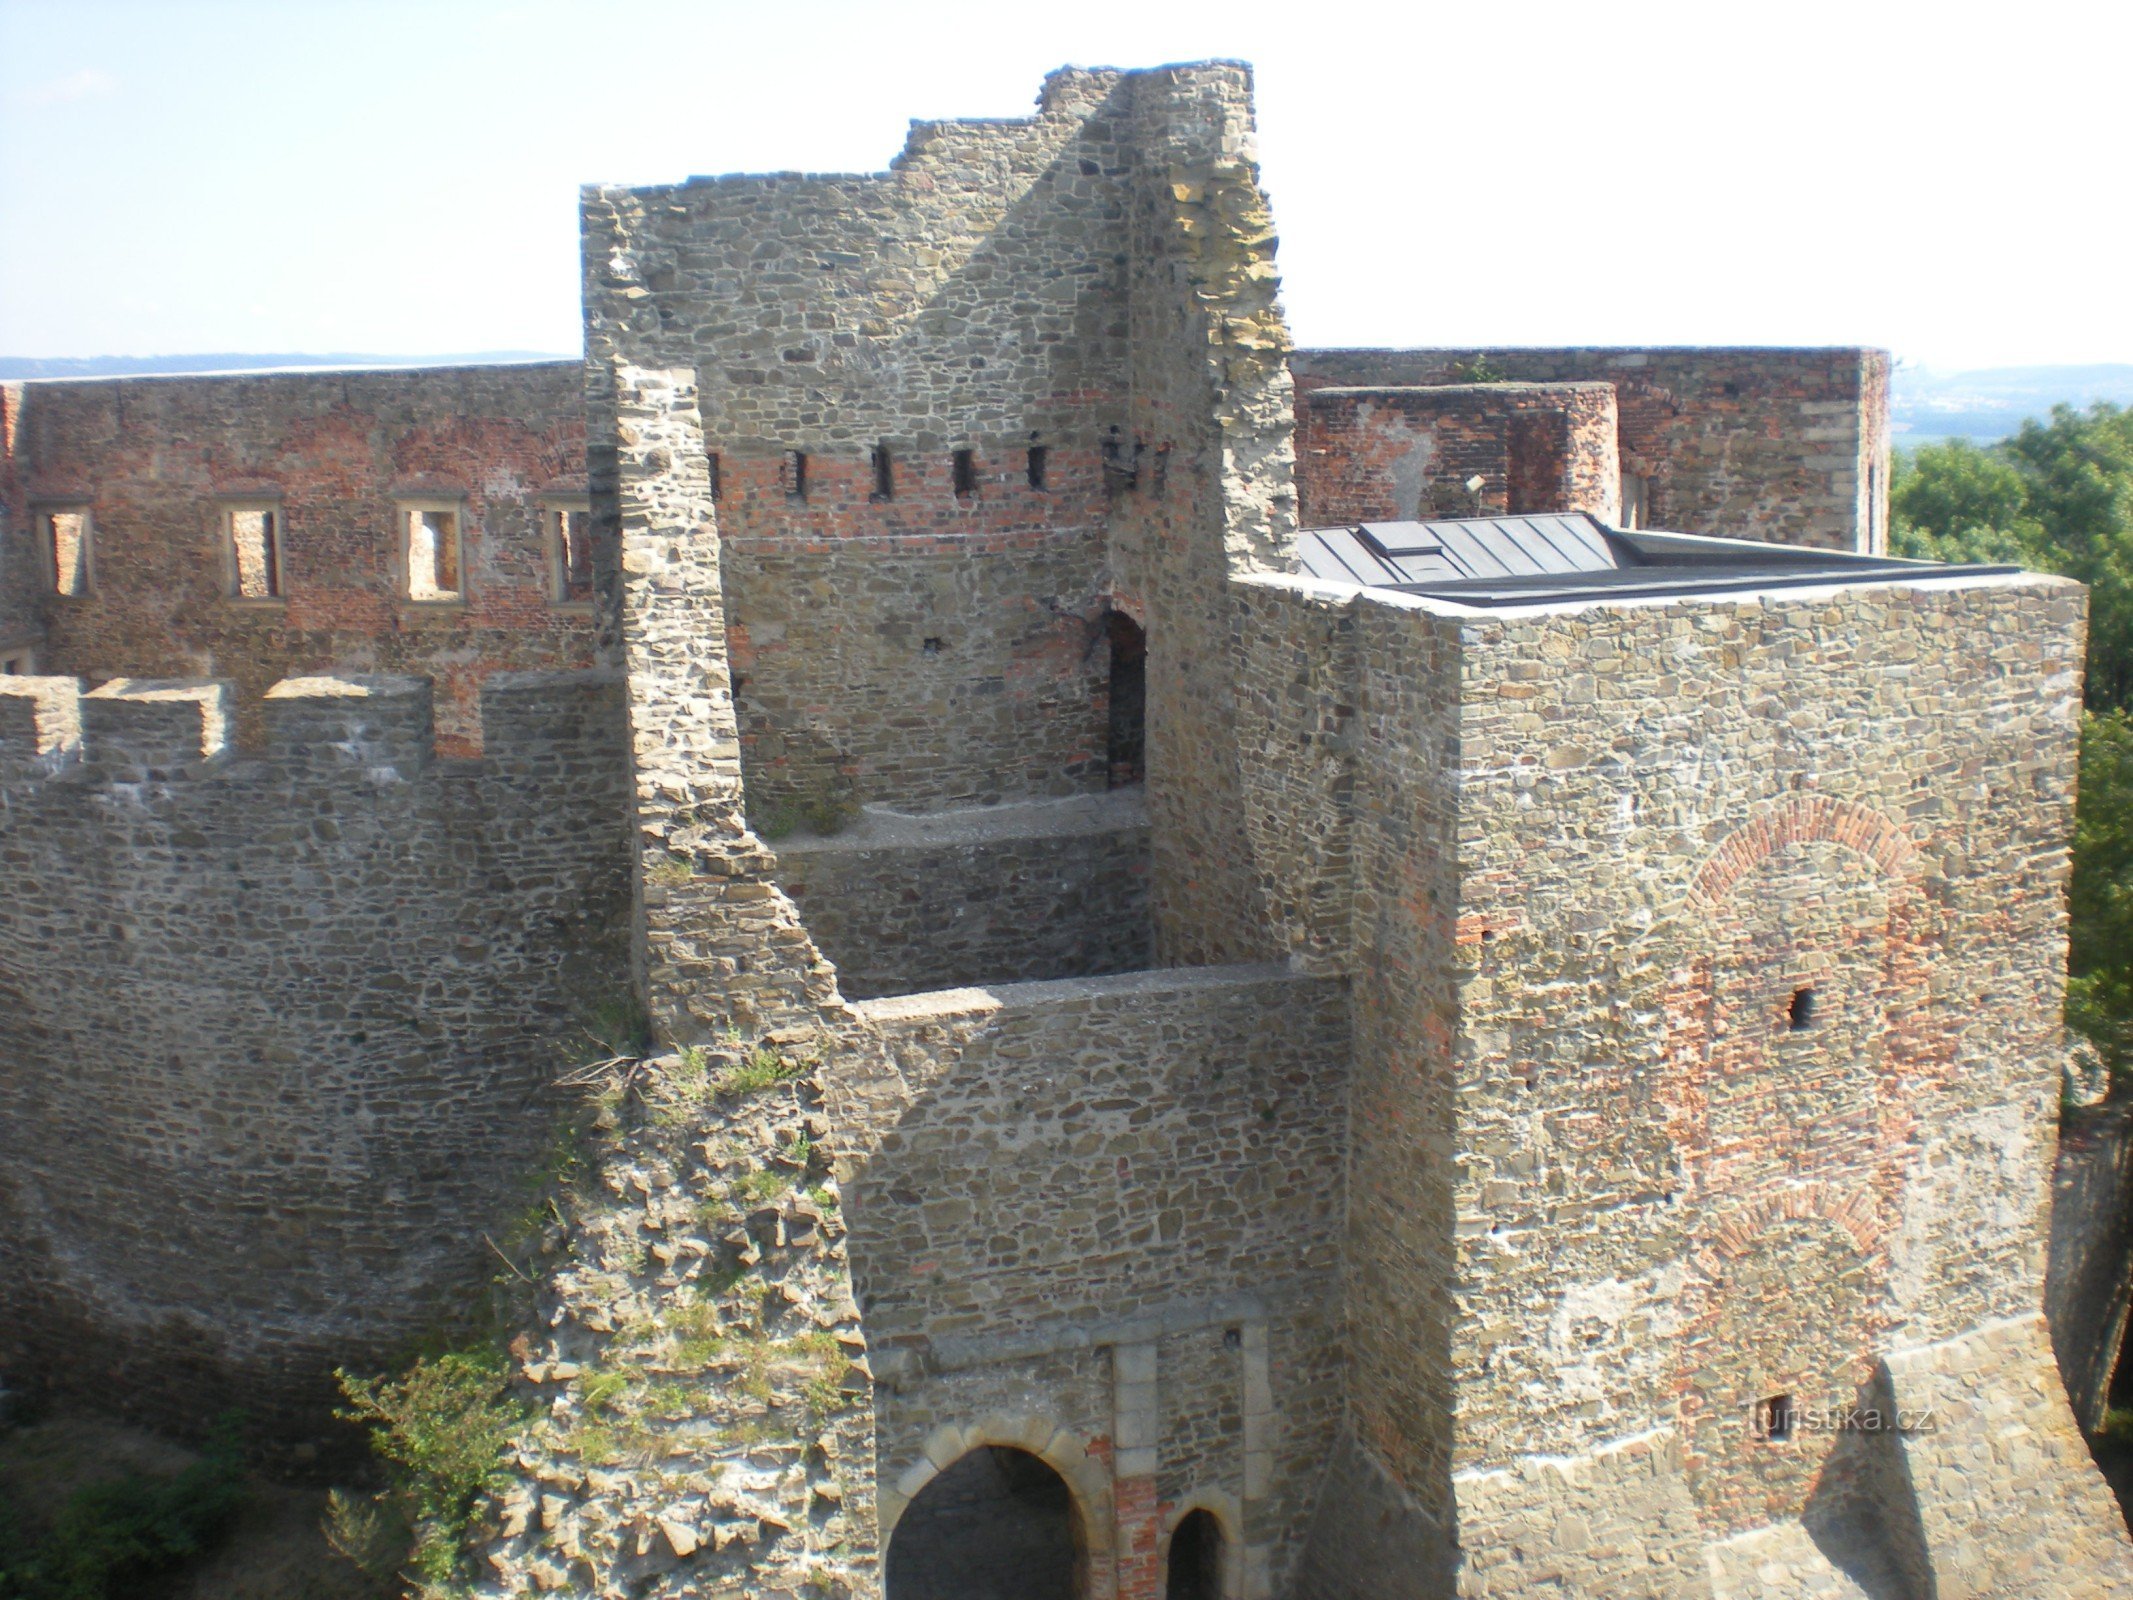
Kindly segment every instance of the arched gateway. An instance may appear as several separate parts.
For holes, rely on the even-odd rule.
[[[1068,1484],[1050,1465],[1029,1451],[985,1444],[970,1450],[925,1484],[894,1525],[886,1560],[886,1600],[1082,1600],[1086,1593],[1086,1544]]]

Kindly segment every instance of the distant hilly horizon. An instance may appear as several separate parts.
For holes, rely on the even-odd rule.
[[[349,353],[216,353],[142,357],[116,356],[32,358],[0,356],[0,380],[53,379],[139,376],[164,376],[327,368],[415,368],[580,360],[578,353],[507,350],[424,355],[404,355]]]
[[[1892,429],[1899,448],[1956,437],[1983,444],[2012,435],[2026,418],[2044,418],[2056,403],[2084,407],[2097,401],[2133,406],[2133,364],[2096,364],[2011,366],[1949,372],[1899,365],[1892,379]],[[436,367],[578,360],[577,353],[507,350],[413,356],[354,353],[223,353],[146,357],[116,356],[33,358],[0,356],[0,380],[157,376],[334,368]]]

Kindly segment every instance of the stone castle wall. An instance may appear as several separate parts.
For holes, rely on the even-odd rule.
[[[256,754],[230,747],[237,710],[227,686],[118,681],[84,697],[68,678],[0,678],[0,1059],[0,1293],[9,1307],[5,1359],[10,1382],[67,1386],[189,1427],[236,1403],[270,1431],[322,1427],[335,1364],[376,1359],[449,1311],[438,1296],[480,1273],[481,1238],[550,1139],[557,1110],[540,1092],[559,1067],[588,1053],[587,1019],[627,996],[624,768],[619,684],[601,675],[500,675],[485,684],[481,764],[436,759],[428,683],[396,678],[291,680],[260,708],[268,737]]]
[[[1157,958],[1168,965],[1267,960],[1274,952],[1251,864],[1236,848],[1245,815],[1228,589],[1234,574],[1282,569],[1292,548],[1296,525],[1288,333],[1277,303],[1273,225],[1258,180],[1248,69],[1216,65],[1147,73],[1136,80],[1135,119],[1144,180],[1137,188],[1128,308],[1132,333],[1132,432],[1147,448],[1111,522],[1110,558],[1120,603],[1147,628],[1148,797],[1153,836],[1153,907]]]
[[[713,455],[738,712],[752,802],[759,809],[831,797],[921,811],[1071,794],[1104,787],[1103,519],[1124,459],[1126,200],[1132,157],[1121,73],[1065,71],[1048,80],[1038,115],[1026,121],[921,123],[885,175],[705,179],[651,189],[591,188],[584,195],[587,337],[595,367],[616,353],[641,366],[690,366],[701,373],[705,449]],[[956,451],[968,452],[966,492],[957,492]],[[1032,482],[1031,449],[1042,450],[1041,486]]]
[[[1607,384],[1503,384],[1395,388],[1304,388],[1297,400],[1296,484],[1303,527],[1546,511],[1585,510],[1611,524],[1618,519],[1620,478],[1616,392]]]
[[[41,671],[89,677],[223,677],[238,685],[240,742],[258,744],[261,695],[280,678],[319,672],[415,673],[435,679],[439,749],[452,756],[478,753],[480,681],[490,672],[589,668],[593,661],[589,606],[555,603],[541,510],[543,494],[585,495],[583,371],[575,362],[466,368],[35,382],[11,389],[0,589],[37,597]],[[394,496],[420,496],[462,506],[463,604],[409,602]],[[280,510],[281,599],[233,598],[220,516],[230,500],[272,504]],[[32,510],[49,505],[87,506],[92,520],[93,579],[87,595],[58,596],[33,538]]]
[[[1041,1415],[1073,1433],[1076,1449],[1110,1460],[1108,1500],[1087,1510],[1114,1525],[1118,1594],[1161,1594],[1130,1570],[1136,1530],[1194,1503],[1215,1504],[1255,1577],[1249,1594],[1287,1593],[1339,1413],[1338,1320],[1325,1290],[1339,1255],[1348,1022],[1344,985],[1263,968],[1200,968],[873,1001],[857,1009],[884,1037],[902,1089],[877,1101],[850,1131],[869,1151],[849,1183],[854,1277],[883,1389],[877,1405],[885,1529],[902,1509],[897,1486],[940,1432],[984,1418]],[[1114,1389],[1126,1372],[1141,1390],[1146,1424],[1122,1419]]]
[[[1100,796],[907,817],[873,812],[829,838],[803,833],[776,842],[778,883],[795,903],[825,955],[838,967],[840,991],[854,999],[980,984],[1133,971],[1150,966],[1149,835],[1140,791],[1133,786]]]
[[[1293,364],[1299,388],[1462,384],[1479,366],[1514,383],[1605,382],[1618,391],[1620,470],[1646,481],[1645,526],[1874,553],[1887,547],[1887,353],[1860,349],[1724,349],[1507,348],[1483,350],[1330,350],[1299,352]]]

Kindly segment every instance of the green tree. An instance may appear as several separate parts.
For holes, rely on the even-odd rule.
[[[1928,446],[1898,459],[1891,485],[1891,552],[1936,560],[2012,563],[2076,578],[2090,587],[2087,682],[2070,905],[2070,977],[2066,1021],[2095,1044],[2115,1072],[2133,1073],[2133,411],[2100,402],[2089,409],[2055,406],[2048,421],[2028,421],[2010,441],[1982,448],[1960,441]]]
[[[2115,1073],[2133,1069],[2133,716],[2115,709],[2086,716],[2081,741],[2080,788],[2069,899],[2071,938],[2067,1023],[2091,1040]]]
[[[2029,421],[2006,443],[1981,448],[1960,440],[1928,446],[1898,458],[1891,486],[1891,549],[1894,554],[1937,560],[2012,563],[2076,578],[2091,587],[2086,703],[2094,710],[2133,706],[2133,411],[2102,402],[2085,410],[2056,406],[2048,422]]]

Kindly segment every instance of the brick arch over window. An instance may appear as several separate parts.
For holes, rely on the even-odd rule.
[[[1090,1454],[1077,1436],[1048,1418],[1030,1414],[988,1414],[965,1424],[946,1423],[929,1434],[919,1458],[891,1480],[886,1473],[876,1506],[880,1548],[886,1552],[898,1520],[927,1484],[971,1451],[989,1446],[1024,1451],[1049,1466],[1066,1483],[1085,1542],[1087,1600],[1115,1600],[1117,1585],[1111,1475],[1106,1462]]]
[[[1743,878],[1788,845],[1823,841],[1845,847],[1873,862],[1891,881],[1915,884],[1919,868],[1915,848],[1900,826],[1885,814],[1870,807],[1821,796],[1795,796],[1729,835],[1699,869],[1690,888],[1690,912],[1717,910]]]

